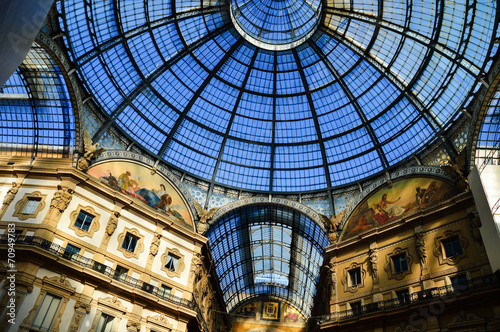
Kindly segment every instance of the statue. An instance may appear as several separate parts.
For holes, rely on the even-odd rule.
[[[0,212],[0,216],[3,216],[11,202],[13,201],[19,189],[19,187],[17,183],[15,182],[13,182],[11,187],[4,198],[2,208]]]
[[[203,263],[202,263],[204,256],[198,253],[196,253],[193,257],[190,272],[190,274],[193,278],[194,283],[195,282],[200,279],[201,276],[203,271]]]
[[[333,298],[336,292],[336,285],[337,281],[336,270],[336,264],[332,261],[327,265],[327,269],[329,284],[331,292],[331,297]]]
[[[345,213],[345,210],[343,210],[334,217],[333,215],[330,215],[330,218],[322,214],[319,214],[320,217],[328,233],[328,238],[331,244],[337,242],[339,236],[338,233],[338,229],[341,223]]]
[[[369,252],[370,265],[372,270],[374,280],[375,279],[377,279],[378,265],[378,261],[377,250],[375,249],[370,249]]]
[[[197,225],[197,230],[199,234],[204,234],[208,229],[208,222],[213,216],[219,208],[220,207],[215,207],[210,209],[210,210],[205,209],[195,200],[194,199],[194,204],[197,212],[200,219]]]
[[[482,245],[482,239],[480,231],[480,226],[481,228],[482,224],[479,217],[478,217],[477,213],[468,213],[467,217],[469,221],[469,225],[471,232],[472,237],[475,241],[481,245]]]
[[[113,234],[116,229],[118,222],[119,216],[120,218],[120,213],[117,211],[113,211],[113,212],[109,219],[108,223],[106,227],[106,233],[110,238],[112,234]]]
[[[103,148],[98,148],[99,144],[100,143],[97,143],[93,144],[90,136],[87,130],[85,129],[83,133],[84,147],[84,153],[82,157],[78,160],[77,167],[80,170],[85,170],[87,169],[89,165],[91,160],[107,149]]]
[[[150,250],[150,255],[155,256],[158,252],[159,247],[160,243],[160,240],[162,236],[161,234],[155,233],[153,239]]]
[[[423,238],[423,234],[421,233],[416,233],[415,236],[415,242],[416,248],[420,261],[420,263],[423,269],[426,265],[427,261],[427,254],[425,246],[425,242]]]
[[[63,213],[68,206],[73,196],[74,191],[72,189],[68,188],[63,188],[63,187],[59,185],[57,191],[55,192],[50,204],[48,215],[50,215],[55,212],[56,212],[56,216],[58,216]]]
[[[468,181],[466,177],[468,173],[466,162],[466,148],[464,148],[458,155],[455,162],[450,164],[441,166],[441,168],[453,177],[455,181],[456,185],[459,190],[465,191],[469,191],[469,186]]]

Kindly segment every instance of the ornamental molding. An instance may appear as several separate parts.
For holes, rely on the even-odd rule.
[[[108,150],[103,152],[90,163],[89,168],[96,165],[104,162],[119,161],[127,161],[137,163],[150,169],[153,174],[157,173],[171,183],[180,194],[186,203],[190,213],[193,217],[193,221],[198,221],[197,214],[194,203],[194,199],[191,195],[189,191],[179,178],[174,175],[168,168],[150,157],[135,152],[124,150]]]
[[[166,315],[160,314],[162,315],[151,316],[147,316],[146,321],[148,322],[147,323],[159,326],[166,329],[170,329],[173,328],[173,325],[169,323],[168,317]]]
[[[185,268],[184,257],[177,248],[167,248],[164,254],[162,254],[161,259],[161,270],[165,272],[168,276],[172,278],[175,277],[180,277]],[[176,270],[172,270],[166,267],[167,262],[168,258],[169,255],[173,256],[173,257],[178,259],[177,266]]]
[[[63,274],[59,276],[49,277],[47,277],[47,276],[42,279],[42,283],[46,286],[51,286],[51,287],[63,292],[73,294],[75,293],[76,289],[75,287],[72,287],[71,283],[66,279],[66,275]]]
[[[246,206],[259,204],[278,205],[288,207],[293,209],[307,216],[313,221],[326,233],[326,230],[322,221],[318,213],[309,207],[301,203],[283,198],[279,198],[273,197],[271,199],[267,197],[247,197],[249,198],[240,199],[232,202],[219,208],[217,212],[213,215],[212,219],[211,224],[215,224],[218,220],[220,218],[227,213],[238,208]]]
[[[451,230],[447,230],[444,234],[434,239],[434,248],[433,253],[438,259],[440,265],[448,264],[449,265],[455,265],[459,263],[462,259],[468,257],[467,249],[468,247],[468,242],[460,230],[455,231]],[[447,257],[444,248],[443,241],[455,238],[457,238],[460,244],[462,253],[458,254],[454,256]]]
[[[33,192],[24,194],[23,198],[15,203],[15,210],[12,217],[17,217],[18,219],[23,221],[31,218],[36,219],[38,214],[45,208],[46,204],[46,200],[47,194],[43,194],[39,191],[35,191]],[[38,199],[39,203],[36,209],[32,214],[28,214],[22,213],[23,210],[30,198],[33,199]]]
[[[95,210],[92,206],[83,206],[79,204],[76,210],[73,211],[70,215],[70,223],[69,228],[73,230],[77,236],[82,237],[88,236],[88,237],[92,238],[95,232],[100,229],[100,222],[99,224],[100,215]],[[93,218],[89,227],[87,231],[83,229],[76,226],[75,224],[77,220],[78,216],[81,211],[88,213]]]
[[[393,182],[397,180],[412,176],[433,177],[438,177],[448,182],[455,183],[455,180],[440,167],[434,166],[427,166],[419,165],[397,170],[386,176],[385,175],[374,181],[370,185],[365,188],[356,196],[352,200],[350,204],[347,208],[339,228],[344,229],[346,221],[347,221],[356,207],[373,193],[384,186],[388,184],[388,177]]]
[[[98,305],[107,307],[115,310],[124,314],[126,314],[127,310],[127,309],[122,303],[116,296],[112,296],[114,297],[103,298],[99,298],[97,302],[98,302]]]
[[[388,279],[402,280],[408,275],[412,273],[411,269],[413,261],[413,257],[409,253],[408,248],[402,248],[398,247],[391,252],[386,254],[386,263],[384,266],[384,270],[386,271]],[[404,255],[406,260],[407,266],[407,270],[396,273],[392,258],[399,255]]]
[[[144,240],[145,236],[141,234],[139,230],[135,228],[124,227],[123,232],[118,235],[118,246],[117,250],[121,252],[127,258],[136,258],[138,259],[140,254],[144,251]],[[137,242],[135,247],[133,251],[130,251],[124,248],[123,247],[123,243],[128,232],[130,234],[137,238]]]

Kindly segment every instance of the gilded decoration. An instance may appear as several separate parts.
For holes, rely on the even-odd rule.
[[[448,230],[442,236],[435,238],[434,254],[438,259],[440,265],[446,264],[451,265],[455,265],[459,263],[462,259],[467,257],[467,253],[466,250],[468,246],[468,241],[462,235],[460,231],[456,231]],[[447,257],[445,251],[444,247],[443,242],[454,239],[455,237],[460,245],[461,253]]]
[[[344,268],[343,274],[341,282],[343,284],[344,288],[344,292],[347,292],[354,293],[365,286],[365,282],[367,271],[363,268],[363,264],[361,263],[353,262],[352,264],[347,267]],[[359,283],[353,284],[350,278],[350,272],[355,270],[358,269],[359,267],[360,274],[360,278]]]
[[[205,234],[209,227],[209,222],[212,218],[219,208],[220,207],[216,207],[209,209],[204,209],[195,199],[194,203],[197,213],[199,217],[199,221],[197,225],[197,232],[200,234]]]
[[[139,256],[144,250],[144,236],[138,231],[140,230],[125,227],[122,233],[118,234],[118,246],[117,250],[121,251],[126,258],[139,258]],[[137,238],[137,242],[133,251],[125,249],[123,246],[127,233],[131,235],[136,238]]]
[[[176,221],[177,224],[193,231],[193,220],[188,208],[187,204],[180,192],[173,184],[158,173],[152,174],[149,168],[139,164],[123,160],[121,161],[111,161],[100,163],[88,169],[87,173],[99,179],[100,182],[118,191],[167,216]]]
[[[440,179],[429,177],[415,177],[396,180],[394,180],[391,187],[386,184],[371,194],[360,203],[349,216],[344,228],[341,238],[342,241],[356,236],[362,233],[386,224],[393,222],[420,210],[433,205],[450,198],[459,192],[450,184]]]
[[[77,168],[80,170],[85,170],[88,168],[91,161],[93,159],[106,150],[105,148],[98,148],[99,143],[93,144],[90,136],[87,130],[85,128],[83,131],[83,144],[84,142],[83,150],[83,154],[80,158],[77,163]]]
[[[75,211],[70,214],[70,223],[69,228],[75,232],[77,236],[82,237],[88,236],[88,237],[92,238],[95,232],[100,229],[100,222],[99,224],[100,215],[96,213],[93,207],[89,206],[85,206],[79,205]],[[78,217],[81,211],[85,212],[89,215],[93,217],[93,218],[88,230],[85,230],[75,225]]]
[[[181,273],[184,271],[185,267],[184,259],[184,255],[182,255],[178,249],[174,248],[167,248],[166,252],[161,256],[161,264],[162,262],[161,269],[170,277],[180,277]],[[177,266],[173,269],[166,267],[168,260],[169,255],[174,258],[178,259],[177,264]]]
[[[391,253],[386,254],[386,263],[384,269],[386,272],[389,279],[401,280],[405,278],[405,276],[411,274],[411,268],[413,261],[413,257],[409,253],[407,248],[399,248],[394,249]],[[408,269],[397,272],[394,265],[393,257],[401,256],[400,255],[405,257],[407,268]]]
[[[43,210],[47,203],[45,202],[47,195],[37,191],[34,192],[24,194],[23,198],[17,202],[16,202],[15,206],[15,210],[13,216],[21,220],[26,220],[30,218],[37,218],[38,213]],[[35,200],[39,200],[39,203],[36,209],[31,214],[23,213],[23,211],[26,205],[30,199]]]

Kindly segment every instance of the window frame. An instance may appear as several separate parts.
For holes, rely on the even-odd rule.
[[[185,268],[184,258],[185,260],[185,258],[178,249],[174,248],[167,248],[165,252],[161,257],[161,264],[162,262],[161,269],[162,271],[166,272],[167,276],[172,277],[180,277]],[[171,269],[166,267],[168,260],[169,255],[173,257],[178,258],[177,267],[175,271],[171,270]]]
[[[138,229],[132,228],[124,227],[123,231],[118,235],[118,245],[117,250],[121,252],[127,258],[137,258],[138,260],[140,254],[144,251],[144,240],[145,236],[140,233]],[[127,236],[131,236],[137,240],[133,251],[126,249],[131,247],[125,244]]]
[[[86,206],[78,205],[77,209],[73,211],[70,215],[70,221],[69,228],[73,230],[77,236],[82,237],[88,237],[92,238],[95,232],[97,232],[100,228],[100,214],[98,214],[92,206]],[[82,212],[83,213],[93,218],[90,224],[88,229],[83,228],[77,225],[78,221],[78,218]]]
[[[51,330],[57,317],[58,312],[61,308],[61,305],[63,301],[63,297],[55,295],[50,292],[46,292],[43,297],[40,303],[36,313],[31,323],[31,328],[36,329],[40,331],[47,332]],[[45,313],[40,325],[35,326],[35,322],[40,313],[43,308],[44,303],[48,296],[52,297],[51,302]],[[43,324],[44,323],[49,310],[54,299],[58,299],[59,301],[56,308],[53,310],[52,317],[49,324],[47,328],[42,328]]]
[[[23,198],[16,202],[15,206],[15,210],[12,217],[16,217],[20,220],[26,220],[32,218],[37,218],[38,214],[45,208],[46,204],[46,200],[47,194],[42,194],[39,190],[34,192],[24,194]],[[35,211],[31,214],[23,213],[24,208],[30,199],[35,199],[40,201]]]

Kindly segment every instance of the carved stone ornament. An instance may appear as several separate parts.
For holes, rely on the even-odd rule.
[[[141,325],[139,321],[133,319],[129,319],[127,322],[127,329],[132,331],[136,331],[136,332],[140,331],[141,327]]]
[[[157,233],[154,233],[154,234],[152,242],[150,249],[150,255],[155,256],[157,255],[160,243],[160,238],[161,240],[162,235]]]
[[[68,331],[71,332],[77,332],[83,319],[83,314],[79,312],[75,312],[70,326]]]
[[[2,205],[2,207],[0,212],[0,216],[3,216],[11,203],[14,199],[19,189],[19,185],[15,182],[12,182],[12,186],[9,190],[4,198]]]
[[[420,232],[415,234],[415,245],[417,253],[418,254],[420,263],[422,268],[425,268],[427,265],[427,256],[426,245],[423,237],[423,233]]]
[[[106,234],[110,237],[112,236],[115,231],[118,224],[119,216],[120,218],[120,213],[117,211],[113,211],[108,221],[108,223],[106,227]]]
[[[375,249],[371,249],[369,250],[369,254],[370,266],[375,280],[377,278],[378,268],[378,261],[377,250]]]
[[[451,319],[447,326],[450,331],[460,328],[469,331],[476,330],[474,326],[480,327],[482,328],[477,330],[481,330],[484,328],[486,320],[474,314],[470,313],[469,314],[461,310],[458,315]]]
[[[173,325],[169,323],[168,317],[165,315],[161,314],[161,315],[152,316],[148,316],[146,319],[148,324],[156,325],[162,328],[167,329],[172,329],[173,327]]]
[[[91,309],[91,307],[90,303],[85,303],[80,300],[78,302],[77,300],[74,306],[75,311],[83,311],[79,309],[82,309],[87,313],[89,313]]]
[[[66,276],[63,274],[59,276],[49,277],[45,276],[42,280],[43,284],[46,284],[65,292],[67,292],[71,294],[75,293],[76,288],[72,287],[71,283],[67,280],[66,281]]]
[[[198,253],[194,253],[191,264],[190,273],[190,279],[191,277],[194,283],[200,279],[203,272],[203,262],[204,256]]]
[[[400,326],[396,327],[394,331],[397,332],[419,332],[422,331],[418,328],[407,323],[409,322],[405,321],[402,321],[400,324]]]
[[[116,296],[112,296],[114,297],[103,298],[99,298],[98,300],[98,304],[115,310],[123,313],[124,315],[127,311],[127,308],[120,302]]]
[[[56,211],[60,213],[64,212],[67,207],[72,199],[74,191],[70,188],[63,188],[63,187],[59,185],[57,190],[54,194],[50,204],[49,215],[52,211]]]
[[[479,229],[482,225],[479,217],[477,213],[470,213],[466,216],[469,221],[469,225],[472,237],[478,244],[482,245],[482,239],[481,234]]]

